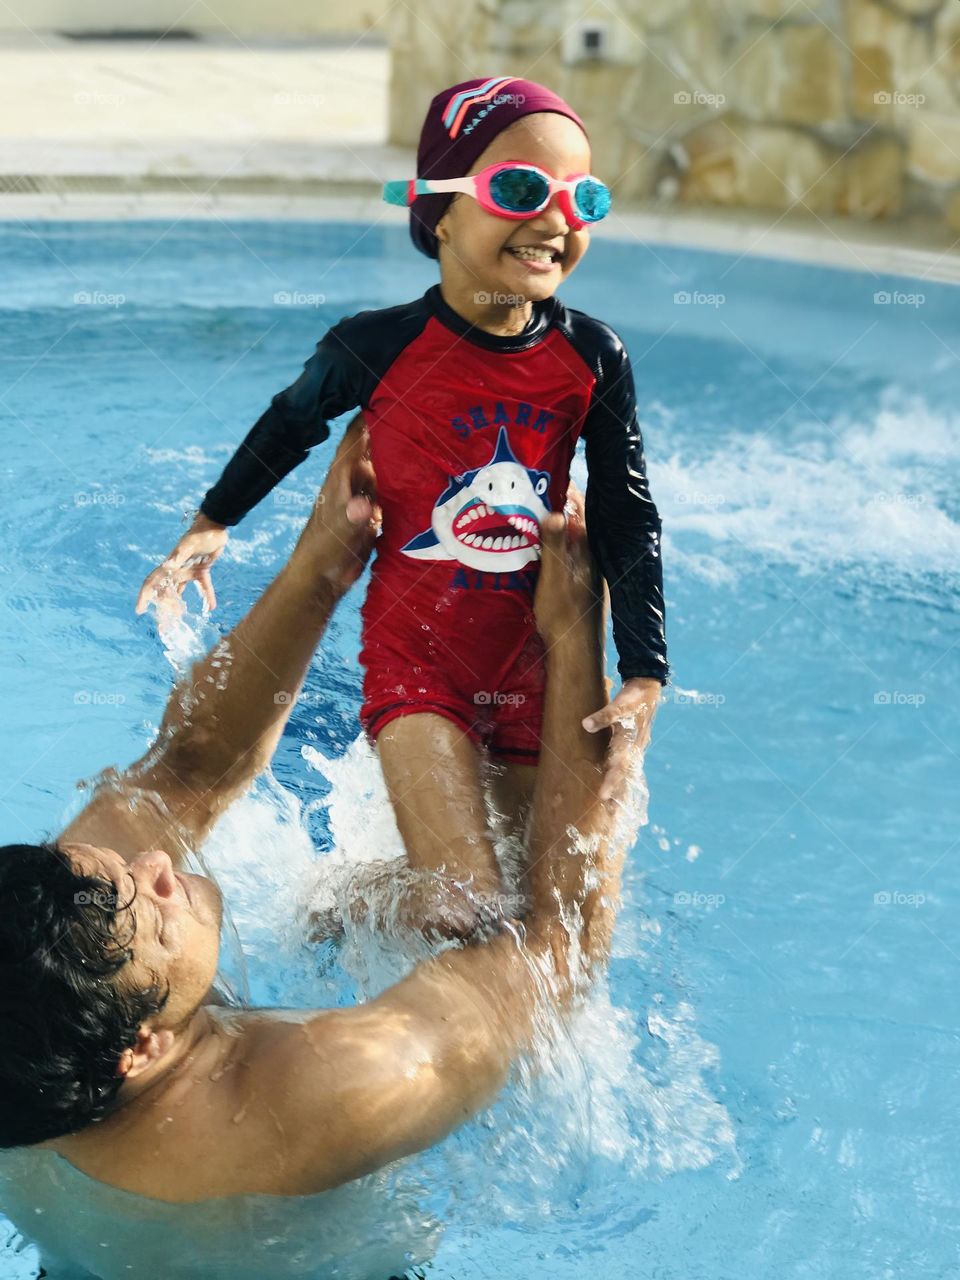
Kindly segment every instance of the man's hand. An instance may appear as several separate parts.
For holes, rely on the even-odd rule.
[[[183,592],[188,582],[193,581],[197,583],[206,606],[211,610],[216,607],[216,598],[210,575],[210,568],[226,546],[229,535],[225,526],[215,523],[199,512],[189,531],[183,536],[163,563],[149,573],[141,587],[136,604],[136,614],[143,614],[151,603],[156,605],[159,616],[178,617],[184,612]]]
[[[548,649],[586,618],[603,631],[603,605],[602,586],[594,563],[585,546],[586,533],[583,496],[571,481],[564,512],[551,512],[542,523],[539,576],[534,598],[534,612],[538,631]],[[562,540],[556,536],[560,531],[566,531]]]
[[[377,499],[376,478],[370,457],[369,436],[362,415],[358,414],[351,422],[340,443],[303,534],[304,539],[313,543],[320,560],[319,572],[342,594],[360,577],[380,530],[382,515]]]
[[[649,742],[652,725],[662,687],[656,679],[638,677],[625,680],[618,694],[608,704],[582,721],[583,727],[593,733],[609,727],[612,733],[605,774],[599,797],[604,801],[620,794],[637,758],[642,756]]]

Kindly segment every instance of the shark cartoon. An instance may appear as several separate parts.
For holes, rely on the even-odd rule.
[[[517,459],[510,446],[505,427],[500,427],[493,456],[485,465],[453,477],[434,505],[430,528],[407,542],[400,550],[413,558],[431,560],[455,560],[470,568],[494,571],[516,571],[540,556],[540,522],[550,510],[547,495],[551,477],[549,472],[525,468]]]

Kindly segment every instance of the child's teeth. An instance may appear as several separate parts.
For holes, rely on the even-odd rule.
[[[516,256],[545,262],[552,262],[552,252],[547,250],[538,249],[530,247],[520,247],[509,250]]]

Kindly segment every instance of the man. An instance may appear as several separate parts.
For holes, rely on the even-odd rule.
[[[93,1180],[155,1200],[185,1203],[239,1195],[302,1196],[337,1187],[436,1142],[492,1098],[529,1042],[544,984],[562,1006],[574,986],[566,957],[570,908],[581,923],[577,946],[588,961],[603,958],[618,873],[605,849],[613,812],[597,798],[607,743],[580,722],[603,693],[603,607],[584,538],[581,506],[566,520],[555,514],[544,523],[542,569],[534,610],[549,653],[543,756],[529,828],[531,910],[521,926],[506,921],[492,937],[433,957],[376,999],[360,1007],[306,1012],[219,1009],[210,994],[218,959],[221,900],[213,881],[178,870],[186,853],[200,845],[221,813],[269,762],[281,734],[297,691],[336,604],[360,574],[376,535],[374,482],[359,418],[348,430],[292,557],[250,612],[173,691],[156,742],[140,761],[108,778],[53,845],[0,848],[0,1146],[51,1148]],[[576,827],[594,852],[581,853]]]

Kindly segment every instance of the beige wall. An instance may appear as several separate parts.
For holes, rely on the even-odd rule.
[[[391,141],[413,146],[425,107],[438,88],[478,75],[513,74],[545,82],[569,99],[589,125],[595,167],[624,196],[880,219],[916,212],[944,220],[960,234],[960,0],[601,0],[484,0],[483,5],[451,4],[449,0],[408,0],[392,21]],[[594,21],[605,24],[607,51],[602,59],[584,60],[575,53],[577,26]]]
[[[0,8],[0,31],[21,32],[28,28],[39,32],[60,30],[90,32],[134,30],[164,31],[172,27],[213,34],[235,34],[239,36],[348,34],[379,26],[392,0],[355,0],[350,4],[339,0],[224,0],[190,4],[190,0],[7,0]]]

